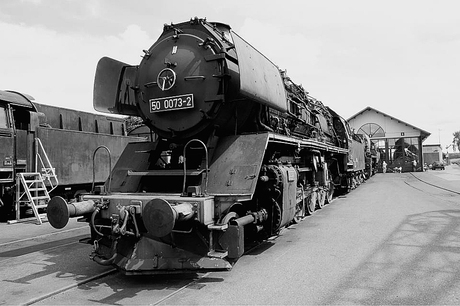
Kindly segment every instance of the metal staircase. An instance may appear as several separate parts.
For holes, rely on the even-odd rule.
[[[58,181],[55,170],[52,166],[39,138],[35,138],[35,172],[25,172],[17,173],[16,178],[16,222],[27,220],[20,218],[20,208],[25,206],[31,208],[39,224],[42,224],[42,219],[45,215],[39,213],[39,209],[46,208],[51,196],[48,194],[58,186]]]
[[[46,185],[41,173],[35,172],[30,173],[21,173],[17,174],[16,181],[16,187],[17,185],[16,194],[16,200],[17,198],[16,207],[16,220],[20,220],[20,208],[25,205],[31,207],[33,211],[35,216],[40,224],[42,224],[42,217],[39,213],[38,209],[45,208],[50,198]]]

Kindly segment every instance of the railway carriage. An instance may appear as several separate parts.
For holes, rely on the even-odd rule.
[[[127,136],[124,118],[84,112],[47,105],[35,102],[31,96],[11,91],[0,91],[0,140],[2,144],[0,151],[0,218],[4,220],[21,219],[21,212],[37,206],[45,208],[50,196],[60,195],[68,200],[78,192],[91,191],[93,179],[96,184],[103,184],[111,171],[110,164],[118,159],[128,142],[143,140],[140,138]],[[110,152],[110,157],[99,152],[95,157],[93,166],[93,152],[100,146],[105,146]]]
[[[94,105],[97,110],[108,113],[141,116],[144,122],[157,136],[155,141],[129,144],[118,161],[104,187],[94,194],[84,195],[81,202],[69,205],[60,197],[52,198],[48,210],[48,218],[54,227],[63,228],[71,217],[81,217],[89,223],[91,230],[90,242],[96,247],[92,259],[103,265],[113,265],[126,274],[149,274],[230,269],[247,248],[277,233],[284,227],[314,212],[330,202],[336,193],[347,192],[364,181],[366,144],[363,138],[353,134],[345,120],[290,79],[288,75],[224,24],[194,18],[187,22],[165,25],[161,37],[144,54],[141,64],[132,66],[109,58],[101,58],[97,67],[94,90]]]

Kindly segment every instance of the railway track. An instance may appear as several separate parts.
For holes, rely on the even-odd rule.
[[[104,283],[111,283],[112,281],[109,277],[113,275],[114,278],[123,277],[116,272],[118,271],[114,268],[107,271],[82,280],[74,284],[63,287],[39,296],[30,298],[27,302],[21,303],[21,305],[40,305],[61,304],[60,299],[61,301],[60,295],[73,295],[72,290],[76,288],[85,286],[93,288],[102,288]],[[189,279],[185,278],[186,280],[184,285],[184,279],[179,277],[178,275],[175,276],[157,277],[169,283],[170,290],[160,292],[158,295],[154,294],[150,296],[148,305],[159,305],[188,288],[191,288],[199,285],[200,280],[207,278],[212,272],[208,272]],[[57,299],[57,303],[52,301]]]
[[[432,183],[417,176],[412,173],[410,173],[411,176],[417,180],[425,184],[435,188],[449,192],[455,194],[460,195],[460,192],[458,191],[453,190],[452,188],[448,188],[444,187],[439,184]],[[406,183],[407,185],[407,182]]]
[[[37,305],[62,304],[66,296],[76,296],[81,299],[81,290],[88,288],[98,291],[103,291],[106,287],[113,288],[120,282],[127,288],[151,291],[149,305],[160,305],[186,289],[198,289],[204,286],[203,283],[223,280],[218,272],[197,273],[181,275],[141,276],[128,277],[118,273],[115,268],[99,266],[79,254],[83,252],[90,253],[91,246],[79,243],[78,240],[82,235],[51,241],[57,235],[53,233],[24,239],[20,239],[0,244],[0,278],[5,285],[1,286],[0,304]],[[47,267],[52,267],[49,263],[57,260],[56,269],[47,272]],[[91,273],[85,274],[84,271],[95,271],[99,269],[99,273]],[[248,254],[258,248],[254,247],[248,250]],[[74,230],[67,230],[68,234],[79,231]],[[49,254],[59,254],[54,259]],[[46,268],[34,270],[33,266]],[[141,300],[140,305],[146,302]],[[26,269],[20,269],[23,265]],[[117,302],[113,300],[109,304]],[[157,288],[163,289],[153,291]]]
[[[87,278],[74,284],[69,285],[55,290],[53,291],[40,296],[35,297],[24,303],[21,305],[32,305],[49,298],[51,298],[76,287],[84,285],[91,282],[105,277],[109,275],[117,272],[117,270],[116,269],[112,269],[105,272]]]
[[[30,224],[17,224],[13,225],[4,225],[3,232],[6,237],[10,237],[15,233],[20,237],[28,236],[25,238],[17,239],[0,243],[0,279],[2,283],[0,290],[0,304],[32,304],[58,292],[66,291],[73,286],[93,280],[96,275],[80,275],[75,271],[64,277],[66,273],[61,271],[71,271],[76,269],[68,269],[67,265],[71,267],[73,254],[89,252],[89,246],[82,245],[78,240],[87,236],[87,226],[77,227],[61,232],[43,233],[47,229],[43,227],[36,228],[33,224],[31,233],[29,228]],[[77,282],[71,282],[72,276],[76,276]],[[33,230],[40,233],[35,236]],[[98,278],[102,273],[97,273]]]
[[[62,304],[64,300],[67,300],[66,296],[81,296],[80,292],[86,288],[90,288],[95,292],[104,291],[105,287],[113,288],[117,284],[121,282],[125,288],[135,291],[139,291],[150,290],[148,305],[158,305],[167,304],[168,299],[174,298],[178,294],[187,289],[198,290],[205,286],[204,283],[223,281],[222,275],[227,272],[213,272],[186,274],[174,274],[151,276],[125,276],[117,272],[116,268],[111,268],[105,271],[83,278],[69,284],[58,286],[51,290],[47,288],[39,294],[31,295],[17,303],[23,305],[43,305]],[[44,253],[74,246],[82,245],[79,242],[75,241],[70,243],[60,243],[54,246],[46,248],[42,248],[37,252]],[[248,249],[246,253],[256,252],[260,249],[264,250],[267,246],[263,243]],[[86,259],[81,265],[92,267],[99,267],[95,263]],[[144,304],[145,300],[138,302],[129,299],[126,304]],[[30,292],[38,291],[37,288],[31,287],[27,290]],[[120,302],[119,300],[108,300],[109,304]],[[79,300],[86,305],[90,300],[90,295],[88,300]],[[14,242],[26,242],[31,239],[22,239]],[[283,235],[287,229],[283,229],[279,235]],[[268,240],[275,239],[280,236],[275,236]],[[7,244],[10,245],[15,243],[13,242]],[[67,253],[62,256],[69,256]],[[156,290],[159,286],[161,290]],[[64,270],[68,268],[61,268]]]
[[[72,294],[73,289],[86,287],[95,288],[110,284],[123,276],[118,274],[116,268],[106,267],[101,267],[78,253],[85,253],[90,254],[91,246],[79,243],[78,240],[87,236],[87,234],[81,235],[79,231],[83,229],[87,230],[87,226],[67,230],[57,233],[51,233],[0,243],[0,279],[3,284],[0,288],[0,304],[30,305],[53,304],[55,300],[59,300],[63,295]],[[174,275],[151,278],[146,282],[157,285],[163,282],[168,283],[168,289],[162,292],[157,296],[153,296],[150,305],[158,305],[187,288],[197,286],[197,282],[209,276],[211,272],[195,274],[190,277],[181,277]],[[20,225],[14,225],[18,230]],[[138,280],[146,278],[141,276]]]
[[[217,272],[213,272],[186,274],[175,274],[151,276],[133,276],[127,277],[117,273],[117,269],[113,268],[96,275],[91,276],[69,285],[61,287],[37,296],[31,297],[20,305],[45,305],[54,304],[53,300],[59,301],[63,298],[59,295],[73,294],[72,290],[81,287],[87,287],[95,289],[100,288],[117,281],[118,278],[126,279],[128,283],[136,282],[140,280],[143,284],[145,278],[149,278],[146,287],[153,283],[157,285],[160,283],[168,283],[167,289],[161,292],[152,294],[149,300],[149,305],[159,305],[164,303],[168,300],[186,289],[202,287],[201,282],[206,282],[207,278],[213,279],[212,274]],[[259,247],[263,248],[263,243],[248,250],[248,254]],[[55,248],[61,247],[66,245],[55,246]],[[77,242],[71,244],[77,244]],[[89,264],[95,264],[91,262]],[[49,250],[54,248],[49,248]],[[59,302],[55,304],[60,304]]]

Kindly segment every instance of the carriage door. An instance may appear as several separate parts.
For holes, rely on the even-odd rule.
[[[35,172],[34,140],[33,138],[33,134],[29,132],[30,114],[31,114],[29,110],[21,107],[17,107],[12,110],[13,120],[14,120],[15,134],[16,141],[15,144],[15,155],[16,159],[15,164],[16,173],[23,172]]]
[[[14,172],[13,168],[14,164],[14,135],[13,124],[11,118],[11,113],[9,105],[1,103],[0,106],[0,172],[0,184],[14,181]]]

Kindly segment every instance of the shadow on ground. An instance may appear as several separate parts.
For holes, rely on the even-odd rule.
[[[460,210],[442,210],[408,216],[366,259],[334,288],[330,289],[331,293],[323,303],[327,304],[441,304],[451,291],[458,292],[460,285]],[[454,295],[450,300],[455,299]]]

